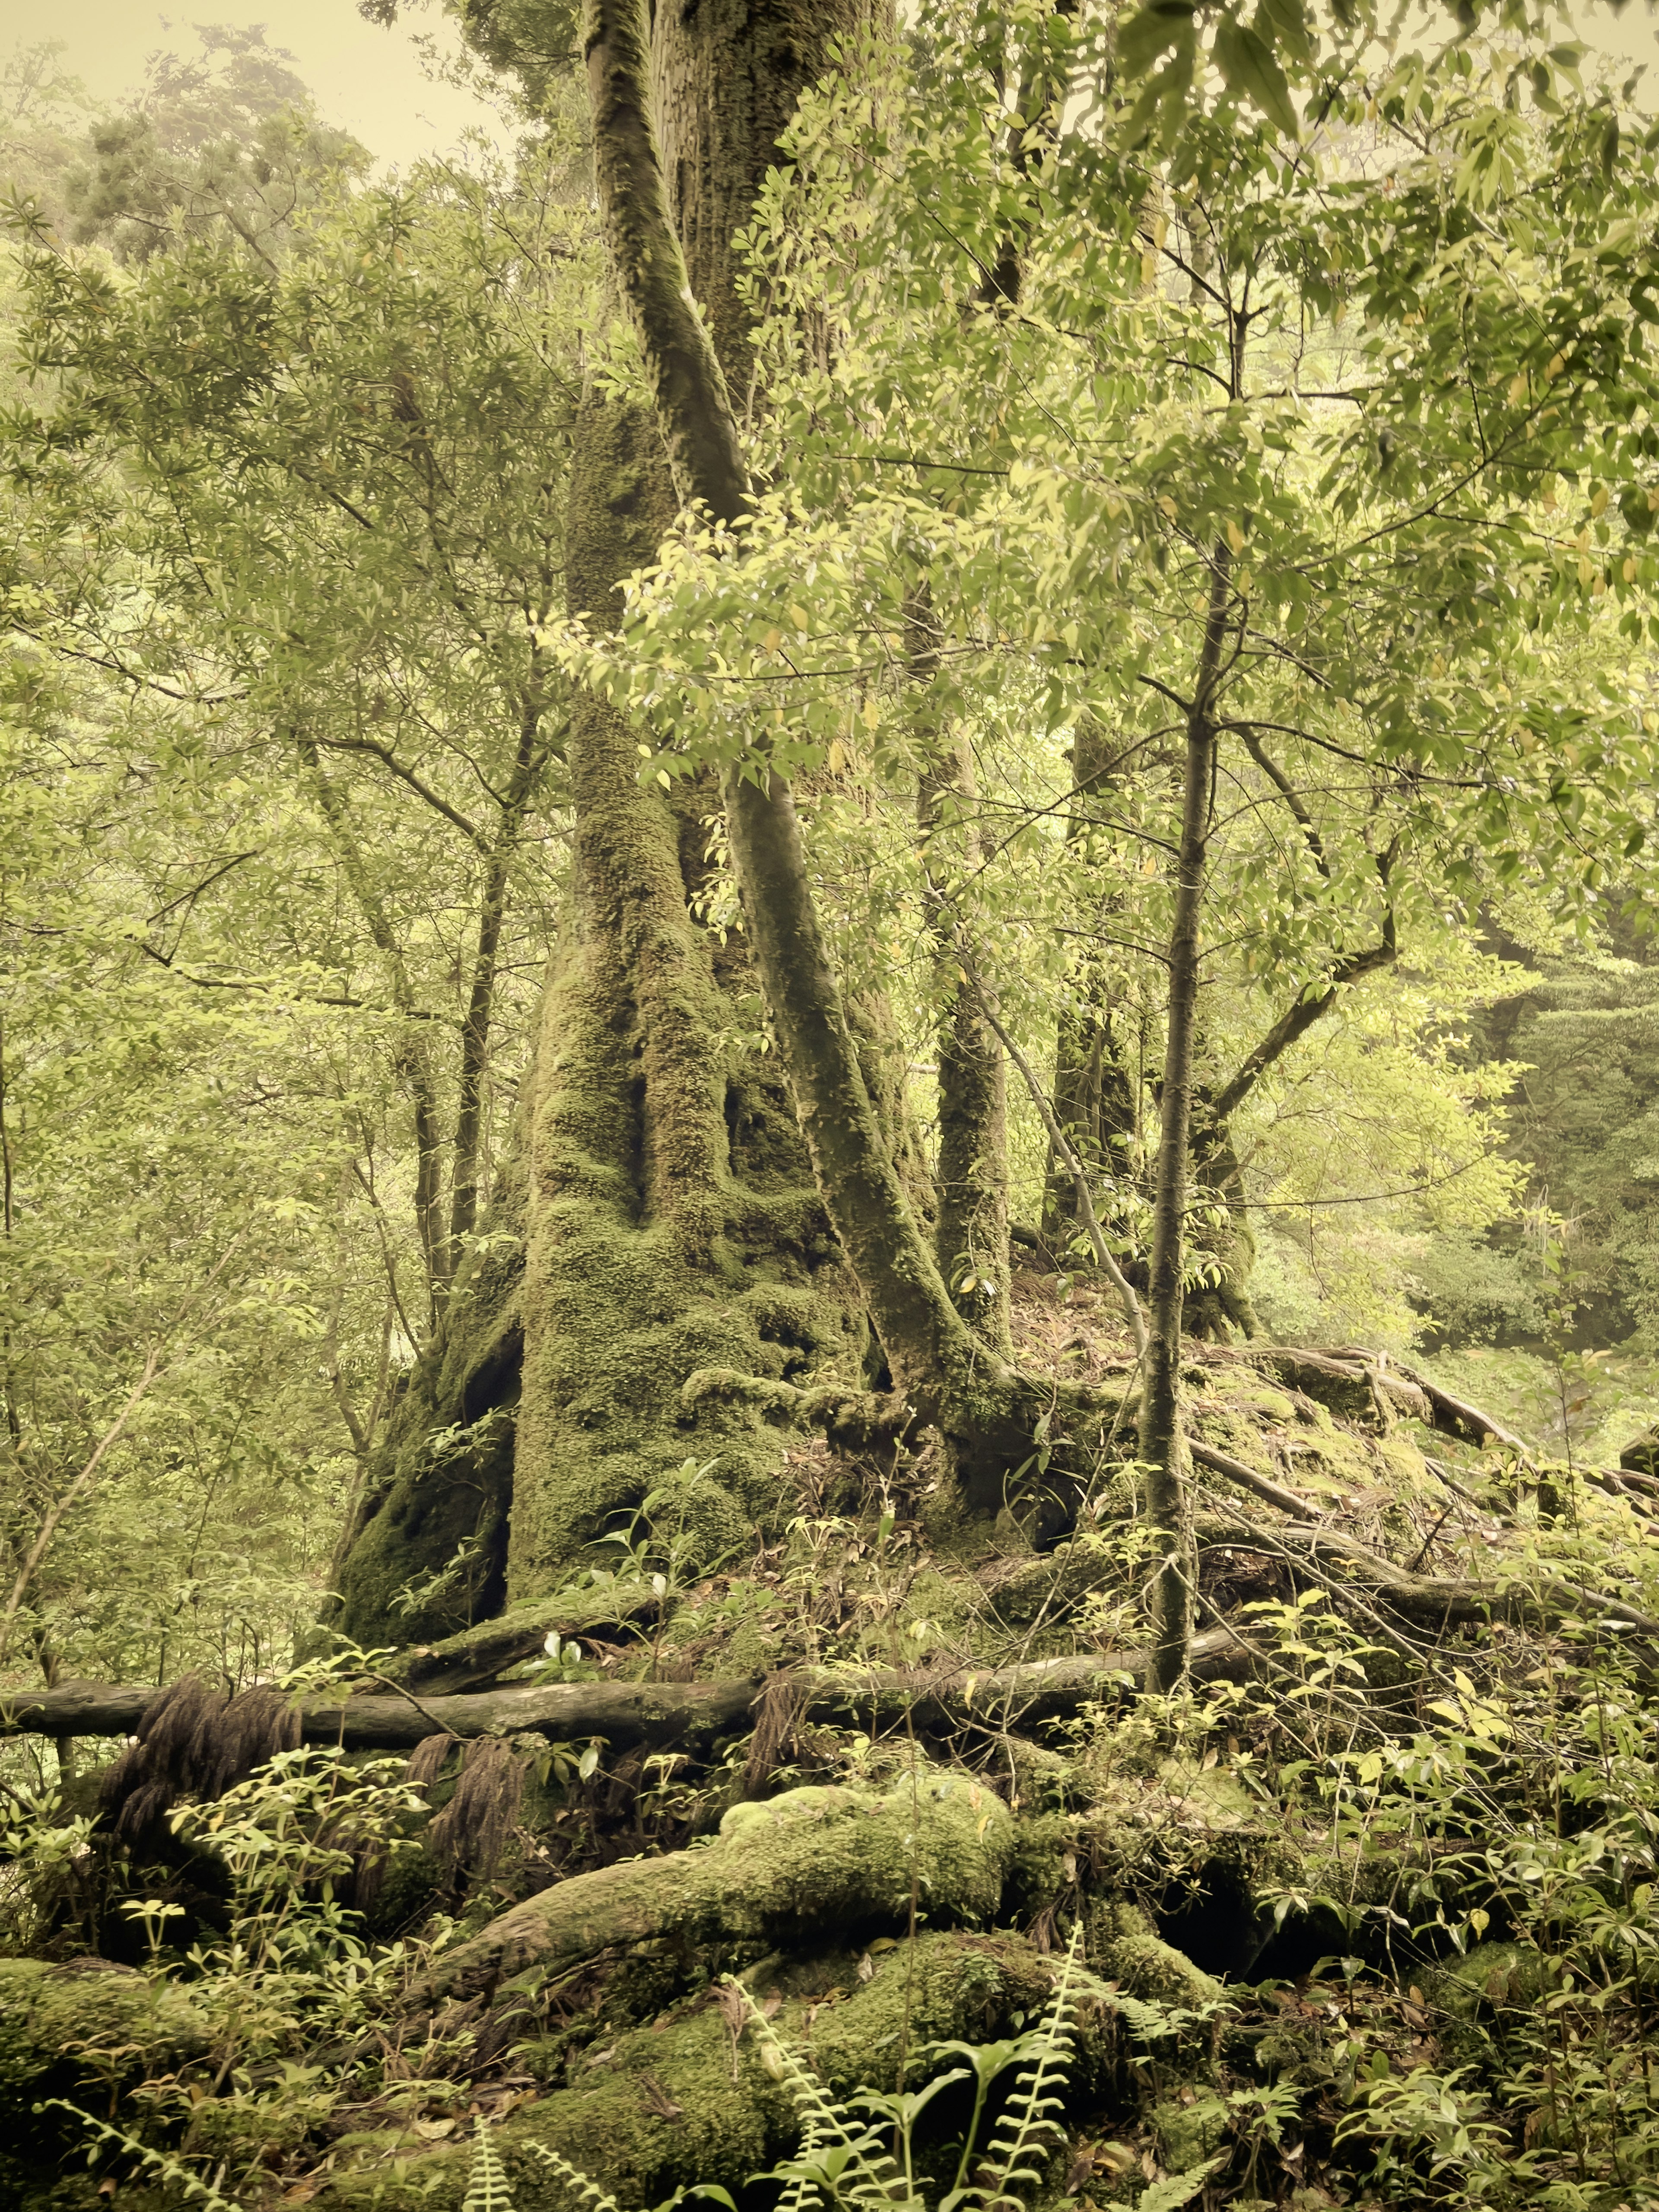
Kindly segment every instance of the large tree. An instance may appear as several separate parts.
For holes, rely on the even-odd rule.
[[[427,1433],[517,1405],[507,1591],[515,1600],[545,1591],[580,1550],[688,1462],[702,1467],[688,1505],[712,1553],[741,1540],[768,1507],[781,1445],[749,1403],[714,1392],[690,1405],[683,1386],[699,1370],[731,1369],[787,1382],[804,1372],[856,1394],[867,1349],[863,1312],[818,1199],[778,1061],[762,1050],[748,941],[716,925],[706,905],[720,806],[712,780],[669,791],[641,778],[637,732],[605,698],[580,688],[571,702],[568,755],[573,857],[568,910],[552,958],[508,1196],[406,1416],[397,1472],[346,1568],[346,1625],[366,1638],[386,1634],[388,1601],[417,1571],[440,1569],[456,1531],[444,1499],[471,1455],[470,1440],[434,1454]],[[855,0],[842,5],[658,11],[649,64],[665,159],[691,282],[732,388],[749,390],[752,360],[733,245],[800,94],[866,18]],[[653,414],[594,374],[575,424],[564,552],[568,610],[607,629],[619,617],[621,580],[653,559],[678,507],[670,458]],[[488,55],[544,97],[570,24],[476,9],[468,27]]]

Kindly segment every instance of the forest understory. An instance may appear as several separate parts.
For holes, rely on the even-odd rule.
[[[503,135],[402,169],[376,164],[260,31],[208,25],[110,109],[38,44],[0,69],[0,2212],[1659,2212],[1659,125],[1567,20],[1510,1],[1391,20],[1365,0],[941,0],[921,11],[864,0],[453,0],[458,76],[489,94]],[[398,0],[361,0],[375,35],[408,36]]]
[[[744,1555],[710,1559],[692,1534],[695,1465],[563,1589],[435,1646],[337,1656],[232,1700],[190,1679],[157,1694],[76,1688],[8,1701],[8,1728],[130,1735],[130,1747],[5,1841],[35,1921],[27,1955],[0,1963],[4,2188],[20,2208],[218,2203],[382,2206],[658,2203],[699,2185],[761,2207],[827,2162],[848,2203],[959,2197],[1106,2206],[1640,2201],[1650,2130],[1650,1936],[1656,1835],[1647,1713],[1659,1632],[1659,1483],[1650,1473],[1538,1465],[1411,1369],[1358,1352],[1192,1346],[1188,1356],[1200,1614],[1189,1684],[1166,1698],[1145,1691],[1146,1551],[1129,1422],[1056,1542],[1029,1541],[1042,1480],[1030,1469],[994,1529],[951,1519],[921,1455],[841,1461],[817,1443],[787,1451],[779,1517]],[[1016,1278],[1017,1348],[1030,1371],[1130,1391],[1134,1352],[1094,1292]]]

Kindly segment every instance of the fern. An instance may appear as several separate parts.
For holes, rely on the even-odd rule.
[[[1042,2180],[1041,2165],[1063,2132],[1058,2120],[1073,2053],[1081,1921],[1075,1924],[1054,1991],[1030,2040],[1031,2057],[1017,2075],[1015,2086],[984,2157],[989,2178],[951,2193],[952,2206],[978,2207],[978,2212],[1019,2212],[1018,2185],[1035,2189]]]
[[[466,2193],[463,2200],[462,2212],[515,2212],[510,2183],[485,2121],[481,2117],[476,2125]]]
[[[137,2161],[164,2186],[170,2182],[208,2212],[242,2212],[242,2207],[171,2154],[148,2146],[125,2130],[94,2116],[66,2100],[53,2097],[34,2106],[35,2112],[60,2109],[81,2122],[92,2133],[93,2140],[88,2152],[89,2165],[103,2148],[114,2148]]]
[[[523,2147],[541,2160],[554,2175],[566,2184],[590,2212],[620,2212],[615,2199],[580,2169],[542,2142],[532,2139]],[[511,2212],[511,2198],[507,2212]]]
[[[912,2201],[900,2169],[873,2128],[851,2121],[800,2056],[780,2038],[744,1987],[728,1978],[727,1986],[735,1990],[762,2049],[763,2063],[787,2090],[801,2122],[801,2138],[795,2155],[757,2179],[777,2179],[787,2183],[776,2212],[821,2212],[827,2206],[844,2212],[895,2212]]]

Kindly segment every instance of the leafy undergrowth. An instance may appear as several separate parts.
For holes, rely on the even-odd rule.
[[[1273,1516],[1200,1553],[1207,1625],[1225,1622],[1250,1663],[1167,1700],[1125,1697],[1108,1668],[1097,1702],[1046,1726],[998,1709],[941,1738],[860,1723],[854,1686],[870,1666],[940,1673],[1136,1645],[1146,1565],[1131,1460],[1103,1462],[1058,1548],[1035,1553],[1016,1509],[969,1547],[937,1506],[926,1462],[852,1468],[799,1445],[787,1465],[797,1511],[744,1559],[699,1549],[695,1467],[644,1506],[602,1561],[537,1611],[558,1615],[532,1676],[681,1679],[842,1667],[850,1687],[846,1720],[808,1722],[775,1693],[744,1735],[659,1753],[526,1738],[424,1746],[410,1763],[316,1748],[283,1752],[210,1801],[181,1800],[119,1849],[88,1799],[14,1801],[3,1848],[9,1960],[0,1960],[0,2200],[36,2212],[171,2203],[516,2207],[592,2204],[564,2121],[596,2085],[626,2081],[631,2126],[662,2134],[662,2170],[755,2208],[920,2203],[963,2212],[1069,2203],[1091,2207],[1528,2204],[1601,2212],[1659,2203],[1659,2121],[1651,2071],[1659,1792],[1652,1755],[1653,1642],[1595,1610],[1437,1632],[1274,1541]],[[806,1820],[939,1767],[965,1770],[1018,1815],[1019,1842],[993,1929],[958,1929],[903,1880],[857,1927],[805,1929],[793,1954],[621,1942],[438,2008],[415,2000],[430,1967],[514,1902],[631,1856],[707,1847],[738,1804],[768,1798]],[[1504,1454],[1482,1455],[1388,1414],[1358,1420],[1229,1353],[1195,1352],[1194,1432],[1305,1498],[1309,1516],[1423,1574],[1524,1590],[1570,1583],[1650,1618],[1659,1608],[1659,1539],[1631,1499]],[[1106,1384],[1132,1364],[1100,1307],[1025,1285],[1022,1356]],[[767,2154],[716,2172],[674,2167],[711,2097],[743,2108]],[[1039,2039],[1064,2024],[1012,2163],[984,2155],[1017,2122]],[[815,2087],[836,2021],[884,2023]],[[975,1996],[964,2035],[929,2013],[923,1986]],[[365,1659],[347,1651],[293,1678],[349,1685]],[[1218,1480],[1198,1508],[1238,1516],[1242,1499]]]

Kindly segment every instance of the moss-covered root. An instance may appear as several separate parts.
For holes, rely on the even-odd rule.
[[[72,1960],[57,1964],[23,1959],[0,1961],[0,2203],[16,2202],[26,2184],[38,2182],[81,2134],[71,2114],[35,2107],[58,2097],[107,2112],[112,2087],[200,2056],[210,2043],[209,2027],[184,1996],[138,1973],[96,1960]]]
[[[671,1934],[688,1942],[719,1940],[734,1957],[799,1941],[814,1931],[902,1921],[920,1896],[932,1918],[983,1918],[995,1911],[1014,1845],[1016,1825],[1002,1801],[964,1775],[920,1770],[884,1797],[831,1787],[800,1789],[764,1803],[738,1805],[726,1815],[720,1838],[706,1849],[617,1865],[572,1878],[516,1906],[441,1960],[416,1994],[417,2003],[477,1992],[532,1966],[591,1957],[608,1948]]]
[[[704,1990],[673,2014],[573,2063],[570,2082],[509,2119],[494,2135],[520,2212],[568,2212],[573,2195],[533,2147],[540,2144],[591,2176],[628,2208],[659,2203],[678,2183],[715,2182],[734,2191],[786,2149],[798,2133],[798,2116],[787,2087],[766,2066],[752,2029],[742,2028],[717,1992]],[[861,1961],[846,1951],[772,1970],[767,1962],[746,1978],[758,1997],[784,1999],[771,2025],[787,2044],[805,2055],[830,2093],[842,2098],[865,2085],[890,2086],[903,2048],[918,2054],[929,2042],[958,2039],[981,2042],[1008,2032],[1015,2014],[1035,2016],[1050,1993],[1054,1966],[1015,1936],[940,1932]],[[465,2196],[470,2151],[460,2144],[419,2160],[408,2180],[395,2183],[382,2171],[339,2177],[318,2197],[316,2212],[450,2212]]]
[[[1158,1936],[1144,1911],[1131,1902],[1109,1899],[1096,1904],[1090,1915],[1088,1954],[1097,1972],[1114,1980],[1130,1995],[1161,2004],[1194,2008],[1213,2001],[1222,1995],[1221,1986],[1178,1949]]]

